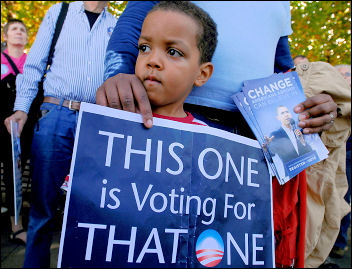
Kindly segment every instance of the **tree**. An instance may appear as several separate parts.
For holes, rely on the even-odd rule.
[[[28,29],[28,33],[29,41],[26,47],[27,52],[35,40],[36,34],[43,19],[48,9],[53,5],[63,1],[1,1],[1,28],[3,29],[4,26],[9,19],[19,19],[24,22]],[[108,9],[115,17],[119,17],[126,6],[127,1],[110,1]],[[3,34],[1,37],[1,42],[3,42]],[[68,2],[74,2],[72,1],[65,1]]]
[[[328,62],[334,65],[342,63],[351,64],[351,1],[291,1],[291,12],[293,33],[289,38],[292,56],[301,54],[306,56],[312,61],[323,61]],[[29,49],[34,41],[41,22],[46,12],[52,5],[62,1],[1,1],[1,28],[11,18],[22,19],[28,28],[29,42],[26,48]],[[110,1],[109,6],[109,11],[118,18],[126,6],[127,1]],[[0,40],[3,41],[3,35]]]
[[[293,57],[297,55],[304,55],[308,57],[310,61],[321,61],[328,62],[333,65],[342,64],[351,64],[351,1],[291,1],[291,13],[293,34],[289,38],[291,53]]]

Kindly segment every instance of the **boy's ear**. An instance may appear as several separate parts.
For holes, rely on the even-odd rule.
[[[213,72],[213,68],[214,68],[212,63],[210,62],[206,62],[200,65],[199,73],[194,83],[194,86],[200,87],[201,86],[207,82],[211,76]]]

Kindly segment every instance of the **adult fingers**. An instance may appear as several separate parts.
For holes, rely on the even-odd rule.
[[[337,114],[337,106],[335,102],[327,102],[325,103],[319,104],[308,109],[303,112],[299,115],[299,119],[303,121],[310,118],[317,117],[318,117],[331,114],[336,118]]]
[[[121,111],[122,107],[120,102],[119,93],[119,88],[120,80],[124,78],[122,77],[121,79],[121,74],[119,74],[110,78],[106,81],[105,89],[105,93],[107,98],[108,106],[116,109],[120,109]]]
[[[23,120],[19,120],[18,123],[18,131],[17,129],[18,133],[18,136],[20,136],[22,132],[25,122]]]
[[[319,133],[326,130],[330,129],[333,125],[333,123],[331,123],[321,126],[318,127],[304,128],[303,131],[304,134],[308,134]]]
[[[314,109],[315,107],[320,105],[323,104],[327,104],[331,108],[330,112],[336,110],[337,106],[335,102],[333,100],[330,95],[326,94],[319,94],[308,98],[303,102],[297,105],[294,109],[295,113],[300,113],[308,111],[310,111],[310,109]],[[319,112],[316,108],[312,115],[313,116],[314,116],[320,113]]]
[[[133,77],[131,81],[134,96],[138,105],[138,109],[141,114],[143,118],[143,122],[146,128],[151,128],[153,124],[153,120],[152,111],[149,99],[146,91],[143,85],[140,80],[136,77]]]
[[[16,111],[16,112],[7,118],[5,119],[4,123],[10,135],[11,133],[11,121],[16,122],[17,122],[18,126],[17,130],[18,132],[18,136],[20,136],[22,132],[25,122],[26,124],[27,117],[28,117],[26,113],[22,111]]]
[[[118,93],[121,106],[123,110],[136,113],[135,101],[135,97],[133,95],[133,86],[132,86],[135,75],[127,74],[119,74],[119,79],[117,82]]]
[[[10,135],[11,133],[10,121],[11,119],[10,118],[12,117],[9,117],[4,120],[4,125],[5,125],[7,130]]]
[[[96,96],[96,103],[102,105],[107,106],[132,112],[140,112],[143,118],[143,122],[146,128],[151,128],[153,123],[152,111],[148,96],[144,87],[140,80],[133,74],[124,74],[120,73],[120,74],[114,76],[105,81],[103,85],[98,89]]]
[[[102,86],[99,87],[96,94],[96,103],[100,105],[108,106],[117,109],[122,109],[122,107],[120,103],[118,91],[119,75],[110,78],[105,81]]]
[[[318,133],[329,129],[333,126],[334,122],[332,117],[332,113],[330,114],[326,114],[322,116],[314,118],[309,119],[302,122],[302,125],[300,122],[299,125],[302,128],[304,128],[302,132],[306,134],[311,133]]]
[[[337,104],[333,100],[330,95],[324,94],[319,94],[309,98],[305,101],[295,107],[295,112],[301,112],[299,116],[299,127],[304,128],[302,133],[315,133],[330,129],[333,124],[332,120],[337,117]]]
[[[102,85],[101,85],[98,89],[96,93],[96,104],[104,106],[108,106],[108,103],[107,98],[105,92],[105,88],[104,84]]]

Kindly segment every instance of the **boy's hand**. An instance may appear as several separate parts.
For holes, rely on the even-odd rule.
[[[151,128],[153,123],[152,111],[148,96],[144,87],[140,80],[133,74],[126,74],[120,73],[106,80],[98,89],[96,95],[96,103],[99,105],[107,106],[118,109],[142,114],[144,124],[146,128]]]
[[[318,133],[322,131],[330,129],[333,126],[334,120],[337,116],[337,104],[333,100],[331,96],[327,94],[319,94],[309,98],[300,104],[295,107],[294,110],[296,113],[300,113],[299,118],[299,127],[303,128],[303,133],[307,134],[310,133]]]

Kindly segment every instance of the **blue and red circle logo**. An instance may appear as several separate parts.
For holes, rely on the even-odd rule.
[[[224,252],[224,244],[222,239],[219,233],[213,229],[209,229],[202,232],[199,236],[197,240],[196,247],[196,255],[199,262],[203,265],[207,267],[213,267],[219,264],[223,258]]]

